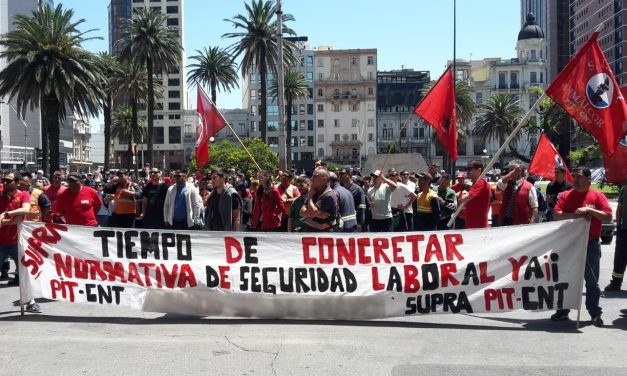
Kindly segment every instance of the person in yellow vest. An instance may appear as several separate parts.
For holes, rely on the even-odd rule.
[[[51,203],[49,199],[42,189],[41,184],[39,187],[31,185],[31,179],[27,176],[22,176],[18,184],[19,190],[30,194],[30,210],[26,217],[27,221],[41,222],[48,214],[51,208]]]
[[[417,173],[418,180],[419,192],[416,201],[417,205],[416,222],[414,227],[416,231],[436,231],[440,213],[440,206],[437,193],[431,190],[432,175],[428,173]]]

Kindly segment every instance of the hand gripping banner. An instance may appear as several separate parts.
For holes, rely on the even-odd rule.
[[[589,222],[579,219],[531,225],[474,230],[432,232],[329,234],[276,234],[98,228],[27,222],[22,224],[19,241],[20,261],[20,290],[22,302],[39,297],[69,302],[114,305],[147,311],[205,316],[318,319],[370,319],[436,313],[480,313],[519,310],[549,310],[580,307]]]

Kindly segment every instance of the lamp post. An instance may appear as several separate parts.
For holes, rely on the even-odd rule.
[[[27,131],[28,127],[26,123],[21,115],[17,110],[14,105],[8,102],[2,101],[0,101],[0,104],[5,104],[15,112],[18,118],[22,123],[24,126],[24,139],[25,143],[24,150],[24,168],[26,172],[28,166],[27,163],[27,144],[28,140]]]

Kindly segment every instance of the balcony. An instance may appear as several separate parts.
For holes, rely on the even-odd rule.
[[[358,147],[362,145],[362,142],[358,140],[345,140],[341,141],[331,141],[329,145],[333,147],[344,146],[348,147],[352,147],[356,146]]]

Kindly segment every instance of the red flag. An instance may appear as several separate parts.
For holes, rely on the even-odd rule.
[[[428,123],[435,129],[438,139],[444,148],[451,156],[453,160],[458,160],[457,141],[456,114],[455,105],[455,90],[452,69],[450,65],[427,94],[416,107],[414,112]]]
[[[611,156],[604,155],[605,172],[605,176],[608,183],[619,184],[627,180],[627,135],[620,142],[614,155],[610,157]]]
[[[207,96],[201,88],[199,84],[197,87],[197,109],[199,117],[199,122],[196,133],[196,154],[195,152],[197,168],[201,169],[209,162],[209,154],[208,147],[209,139],[219,132],[223,128],[227,125],[225,120],[212,102]]]
[[[608,156],[612,156],[620,139],[627,133],[627,105],[615,78],[597,42],[598,32],[594,32],[572,59],[546,90],[546,94],[556,102],[595,137],[599,143],[601,151]]]
[[[565,179],[572,183],[573,179],[569,170],[564,161],[564,160],[545,134],[542,133],[534,155],[528,169],[529,173],[540,176],[552,181],[555,180],[555,176],[554,171],[556,167],[564,167],[566,170]]]

